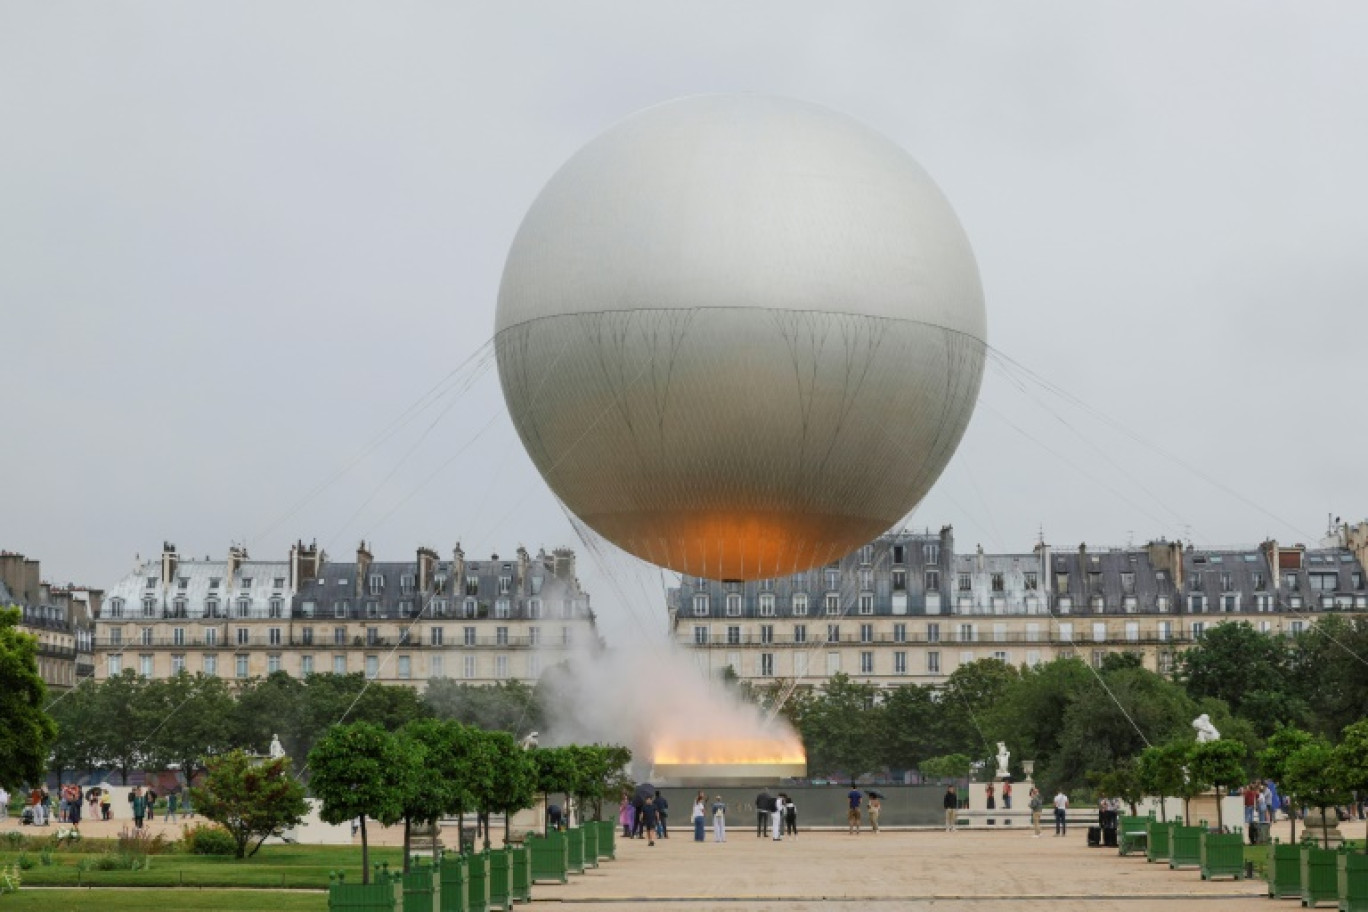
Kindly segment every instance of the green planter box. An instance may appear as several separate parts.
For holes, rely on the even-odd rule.
[[[1243,833],[1240,828],[1235,828],[1229,833],[1214,833],[1204,831],[1200,836],[1200,854],[1201,876],[1203,880],[1229,876],[1241,881],[1244,877],[1244,858]]]
[[[485,854],[488,866],[489,904],[490,909],[510,910],[512,906],[511,857],[507,849],[494,850],[486,850]]]
[[[1152,818],[1148,816],[1120,816],[1118,822],[1118,854],[1124,856],[1146,849],[1148,840],[1148,825]]]
[[[601,829],[593,822],[583,822],[580,828],[583,840],[583,864],[585,868],[597,868],[599,854],[598,845]]]
[[[468,855],[467,906],[468,912],[488,912],[490,903],[489,857],[484,853],[472,854]]]
[[[1266,876],[1269,898],[1299,898],[1301,893],[1300,846],[1296,844],[1282,844],[1276,838],[1268,848]]]
[[[1301,905],[1313,907],[1323,902],[1338,902],[1338,884],[1337,853],[1332,850],[1317,848],[1310,845],[1302,845],[1301,850],[1300,865]]]
[[[525,844],[518,844],[510,847],[512,879],[511,896],[512,900],[517,903],[527,903],[531,901],[531,879],[530,848]]]
[[[531,878],[532,882],[547,881],[562,883],[568,882],[568,843],[565,833],[552,830],[545,835],[529,837],[528,842],[531,854]]]
[[[618,823],[611,821],[597,821],[593,824],[599,828],[598,855],[599,859],[615,860],[615,846],[616,832]]]
[[[439,863],[440,889],[440,912],[467,912],[467,886],[469,873],[467,856],[457,853],[443,854]]]
[[[1171,823],[1150,819],[1147,825],[1147,835],[1146,856],[1148,862],[1153,862],[1167,860],[1169,855]]]
[[[1175,824],[1170,826],[1169,869],[1176,869],[1186,866],[1201,866],[1201,836],[1207,829],[1206,821],[1202,821],[1199,826],[1186,826]]]
[[[585,868],[584,857],[584,846],[583,829],[579,827],[568,827],[565,831],[565,835],[568,852],[567,868],[569,873],[582,874]]]
[[[409,873],[402,875],[403,885],[403,912],[442,912],[440,901],[440,877],[436,868],[423,864],[420,859],[415,858],[411,862]]]
[[[387,869],[380,870],[378,865],[371,884],[346,883],[341,873],[330,877],[329,894],[329,910],[346,910],[350,912],[399,912],[403,907],[403,885],[399,875],[391,875]]]
[[[1368,912],[1368,856],[1360,852],[1342,849],[1338,852],[1337,865],[1337,892],[1340,912]]]

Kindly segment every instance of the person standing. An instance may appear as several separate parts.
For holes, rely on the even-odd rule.
[[[1041,827],[1041,813],[1043,805],[1043,801],[1038,789],[1032,786],[1028,799],[1028,804],[1031,814],[1031,820],[1033,828],[1033,838],[1039,838]]]
[[[668,811],[668,800],[659,791],[655,791],[655,805],[657,816],[657,825],[656,834],[658,838],[668,838],[668,827],[667,823]]]
[[[1258,794],[1254,785],[1251,783],[1245,786],[1242,793],[1244,812],[1244,821],[1247,827],[1255,822]]]
[[[871,830],[873,834],[879,833],[879,817],[881,809],[881,799],[878,793],[871,793],[869,796],[867,812]]]
[[[765,834],[769,824],[769,814],[773,801],[767,790],[763,790],[756,798],[757,820],[757,838],[762,838]]]
[[[648,841],[648,846],[654,846],[655,842],[656,827],[658,823],[658,812],[655,805],[654,796],[647,796],[642,806],[641,821],[642,828]]]
[[[101,819],[107,821],[111,819],[112,809],[112,792],[107,788],[102,788],[100,796],[100,813]]]
[[[623,829],[623,838],[631,838],[633,826],[634,808],[628,796],[624,795],[620,804],[619,818],[619,822]]]
[[[986,793],[986,807],[990,810],[996,810],[995,788],[991,782],[986,786],[985,795]]]
[[[858,835],[860,830],[862,793],[853,785],[847,795],[848,801],[848,834]]]
[[[1066,836],[1067,822],[1068,796],[1061,790],[1054,798],[1053,802],[1054,806],[1055,832],[1056,836]]]
[[[773,841],[779,841],[782,839],[783,819],[786,803],[784,793],[779,793],[776,797],[774,810],[771,814],[771,828]]]
[[[692,817],[694,828],[694,841],[699,842],[704,842],[705,801],[701,792],[696,798],[692,811]]]
[[[8,823],[10,797],[8,791],[2,786],[0,786],[0,822]]]
[[[725,818],[726,806],[721,796],[717,795],[712,806],[713,832],[715,843],[724,843],[726,840],[726,831]]]
[[[791,799],[786,798],[785,812],[786,826],[787,834],[796,837],[797,833],[797,818],[796,805]]]
[[[1003,809],[1010,810],[1012,806],[1012,786],[1010,782],[1003,782],[1002,791]]]
[[[135,825],[135,829],[142,829],[144,818],[147,808],[147,800],[141,787],[136,787],[132,794],[132,807]]]
[[[948,832],[953,832],[957,824],[957,813],[959,805],[958,795],[955,786],[951,785],[947,787],[947,791],[943,799],[943,803],[945,814],[945,830]]]
[[[179,795],[178,791],[174,790],[169,793],[167,801],[167,811],[163,822],[170,822],[178,819],[177,814],[179,803]]]
[[[76,791],[74,799],[70,801],[67,813],[67,821],[73,829],[79,832],[79,824],[81,820],[82,808],[81,794],[78,787]]]

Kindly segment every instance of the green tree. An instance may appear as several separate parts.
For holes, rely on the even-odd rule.
[[[537,769],[528,751],[520,747],[513,735],[505,731],[483,732],[495,759],[492,787],[485,810],[485,846],[489,847],[488,816],[491,811],[504,815],[504,841],[508,842],[510,835],[510,817],[517,811],[532,807],[536,802]]]
[[[881,728],[882,708],[876,704],[877,689],[872,685],[854,681],[843,673],[838,673],[826,682],[822,689],[804,707],[799,729],[806,749],[809,773],[833,775],[841,773],[854,778],[876,767],[880,759],[876,734]]]
[[[119,675],[105,679],[98,688],[96,699],[95,728],[91,735],[95,754],[120,772],[122,784],[127,785],[129,775],[132,769],[141,767],[144,758],[143,744],[157,722],[143,710],[148,681],[130,669],[124,669]]]
[[[1160,804],[1161,820],[1167,822],[1165,797],[1182,795],[1186,788],[1186,780],[1183,768],[1185,761],[1185,745],[1181,742],[1172,742],[1167,744],[1155,745],[1146,748],[1136,760],[1137,784],[1144,794],[1158,798]]]
[[[1280,797],[1290,802],[1291,794],[1284,789],[1287,776],[1287,763],[1292,754],[1313,740],[1313,736],[1308,732],[1292,727],[1282,727],[1273,732],[1269,737],[1265,746],[1258,756],[1259,767],[1264,777],[1272,780],[1278,787]],[[1296,841],[1295,833],[1297,818],[1296,813],[1290,813],[1292,843]]]
[[[51,702],[50,711],[57,728],[57,736],[53,743],[50,767],[58,775],[59,781],[66,781],[65,770],[94,770],[100,761],[95,736],[98,730],[97,706],[98,686],[94,680],[88,678],[83,680],[74,688]]]
[[[430,681],[422,699],[426,711],[439,718],[450,719],[488,731],[505,730],[517,736],[544,728],[544,719],[540,703],[533,688],[521,681],[511,680],[489,685],[472,685],[449,678],[435,678]]]
[[[463,760],[464,749],[460,741],[453,740],[463,734],[458,723],[430,719],[412,720],[396,733],[397,745],[403,758],[402,768],[396,771],[401,794],[400,815],[404,825],[404,872],[409,872],[412,825],[416,822],[434,825],[443,813],[463,810],[468,803],[464,782],[465,768],[463,762],[453,767],[453,760]]]
[[[1333,771],[1340,784],[1346,788],[1361,793],[1368,791],[1368,719],[1363,719],[1348,726],[1343,730],[1341,742],[1334,748],[1334,758]],[[1364,850],[1368,854],[1368,838],[1365,839]]]
[[[935,754],[966,753],[975,758],[991,762],[992,742],[1003,736],[996,726],[1000,715],[996,710],[1020,682],[1021,674],[1018,669],[995,659],[983,659],[960,666],[950,674],[942,690],[939,702],[940,722],[936,729]]]
[[[578,775],[575,763],[576,758],[572,750],[562,747],[538,747],[531,751],[532,759],[536,772],[536,790],[541,792],[549,805],[549,794],[560,792],[564,797],[567,810],[570,796],[577,784]]]
[[[916,769],[934,747],[931,734],[938,715],[938,708],[930,688],[916,685],[903,685],[885,693],[881,711],[880,727],[877,734],[878,764],[898,770]]]
[[[363,852],[363,883],[369,883],[369,858],[366,819],[370,817],[380,821],[401,819],[403,812],[403,788],[407,785],[395,773],[404,769],[407,758],[392,734],[372,723],[356,722],[334,727],[319,739],[309,754],[310,788],[323,805],[319,815],[326,823],[339,824],[359,818]]]
[[[973,760],[967,755],[963,754],[950,754],[937,757],[929,758],[921,763],[920,772],[925,779],[945,780],[949,779],[954,780],[967,779],[971,772]]]
[[[196,809],[205,817],[222,825],[233,835],[238,859],[255,855],[266,838],[298,824],[308,811],[304,786],[291,775],[289,757],[261,762],[238,749],[209,760],[203,787],[190,790]],[[248,854],[245,848],[254,838],[257,843]]]
[[[47,702],[47,688],[38,671],[37,656],[37,638],[17,629],[23,613],[17,608],[0,608],[0,719],[5,722],[0,728],[0,786],[17,789],[23,782],[41,782],[47,769],[50,750],[57,735],[57,726],[45,709]]]
[[[1196,743],[1191,750],[1189,764],[1189,774],[1194,778],[1207,783],[1215,790],[1218,816],[1218,827],[1224,827],[1221,798],[1230,787],[1246,781],[1248,777],[1245,762],[1247,752],[1244,744],[1236,741],[1221,739],[1212,741]]]
[[[1324,847],[1329,847],[1327,810],[1348,800],[1350,796],[1335,768],[1335,752],[1327,740],[1316,736],[1288,756],[1285,763],[1283,788],[1297,804],[1319,809],[1322,815],[1322,838]]]
[[[1286,638],[1258,631],[1247,622],[1228,622],[1210,626],[1195,645],[1180,654],[1176,675],[1194,699],[1210,697],[1224,701],[1234,715],[1240,715],[1244,701],[1249,694],[1269,691],[1288,681],[1291,655]]]
[[[1144,798],[1146,793],[1136,758],[1124,757],[1116,760],[1109,769],[1095,773],[1090,778],[1099,794],[1119,798],[1129,806],[1132,815],[1137,815],[1137,804]]]
[[[192,675],[183,671],[172,677],[148,682],[143,695],[143,712],[156,721],[143,751],[148,767],[162,769],[179,767],[188,785],[193,783],[196,772],[204,767],[206,759],[225,753],[231,748],[232,720],[235,706],[231,690],[221,678],[199,674]]]

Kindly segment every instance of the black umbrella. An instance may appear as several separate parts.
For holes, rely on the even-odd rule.
[[[882,800],[885,796],[878,792],[870,790],[866,790],[866,795],[870,798]]]
[[[644,782],[637,785],[633,794],[634,800],[639,799],[644,802],[648,798],[654,798],[657,789],[649,783]]]

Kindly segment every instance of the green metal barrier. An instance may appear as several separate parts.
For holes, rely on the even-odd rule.
[[[1337,853],[1333,850],[1319,848],[1305,843],[1301,848],[1300,867],[1300,879],[1302,907],[1313,907],[1322,902],[1338,902],[1338,884]]]
[[[511,858],[507,848],[484,852],[488,859],[489,909],[511,910],[512,905]]]
[[[1186,826],[1175,824],[1170,827],[1169,868],[1176,869],[1186,866],[1200,866],[1201,862],[1200,837],[1207,829],[1207,821],[1201,821],[1199,826]]]
[[[1118,818],[1118,854],[1123,856],[1146,849],[1148,836],[1148,824],[1152,816],[1127,816],[1123,815]]]
[[[1161,822],[1151,818],[1147,825],[1147,839],[1146,852],[1147,862],[1151,863],[1168,859],[1170,848],[1170,832],[1173,824],[1167,821]]]
[[[413,856],[408,874],[403,874],[403,912],[442,912],[440,900],[440,877],[436,868],[423,862],[426,860]]]
[[[1301,896],[1300,846],[1296,844],[1283,844],[1276,838],[1268,848],[1266,878],[1269,898],[1297,898]]]
[[[618,824],[613,820],[597,821],[593,824],[599,828],[599,838],[598,847],[599,859],[615,860],[615,848],[616,832]]]
[[[377,864],[370,884],[347,884],[341,871],[329,875],[329,911],[342,910],[349,912],[399,912],[403,907],[403,885],[400,875],[390,873],[387,864]]]
[[[467,906],[469,912],[488,912],[490,904],[489,858],[487,853],[473,853],[468,856]]]
[[[440,912],[467,912],[468,901],[467,888],[469,873],[468,857],[458,853],[443,854],[439,863],[440,885]]]
[[[582,822],[579,829],[582,834],[583,844],[582,860],[585,868],[597,868],[599,854],[598,845],[601,829],[593,822]]]
[[[1337,893],[1340,912],[1368,912],[1368,855],[1341,847],[1337,860]]]
[[[583,874],[585,869],[584,840],[584,832],[582,827],[568,827],[565,831],[566,842],[568,848],[567,867],[568,873]]]
[[[514,903],[527,903],[531,901],[531,881],[530,848],[525,844],[513,844],[509,849],[511,861],[511,898]]]
[[[1234,828],[1230,833],[1222,833],[1202,832],[1200,836],[1200,854],[1201,878],[1206,881],[1216,877],[1232,876],[1237,880],[1244,879],[1244,858],[1243,835],[1241,828]]]
[[[552,830],[543,836],[531,836],[528,840],[531,857],[531,879],[534,883],[540,881],[553,881],[565,884],[568,880],[568,841],[564,832]]]

